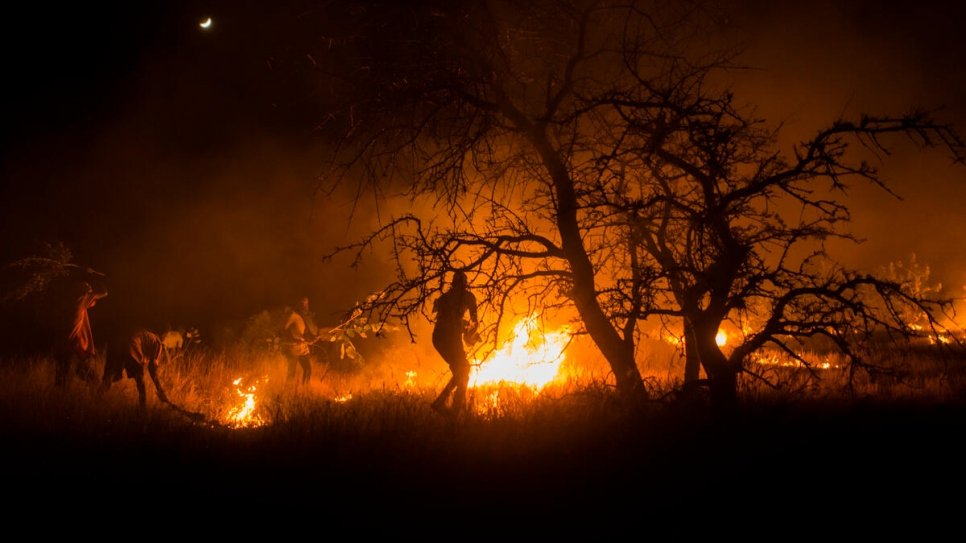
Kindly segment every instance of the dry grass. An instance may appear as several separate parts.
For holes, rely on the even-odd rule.
[[[448,374],[407,360],[374,361],[351,372],[317,366],[310,386],[285,383],[285,360],[272,353],[196,353],[168,364],[162,375],[170,398],[183,409],[203,414],[206,421],[196,421],[158,402],[149,383],[147,413],[138,413],[134,382],[125,379],[100,398],[84,383],[75,380],[65,389],[54,388],[51,364],[43,359],[10,361],[0,367],[0,427],[4,441],[3,465],[19,467],[4,478],[10,489],[30,498],[46,498],[53,487],[65,501],[93,486],[139,496],[138,508],[156,492],[174,493],[182,506],[221,510],[241,500],[254,510],[311,512],[333,523],[345,522],[361,509],[414,527],[449,522],[468,510],[493,509],[500,515],[551,519],[578,508],[583,519],[606,517],[611,509],[656,514],[688,506],[696,496],[728,502],[736,486],[758,485],[775,494],[803,477],[828,483],[845,476],[845,467],[856,463],[866,467],[847,488],[880,491],[884,481],[904,477],[901,465],[912,465],[934,477],[957,481],[961,471],[943,472],[963,450],[954,435],[965,428],[962,357],[919,348],[885,352],[877,361],[889,371],[875,377],[859,371],[847,387],[847,374],[834,358],[815,356],[815,363],[830,362],[829,369],[815,370],[772,364],[759,365],[756,371],[773,385],[748,376],[741,381],[742,407],[734,417],[720,418],[701,400],[679,401],[673,393],[678,360],[641,366],[656,400],[631,410],[621,404],[605,371],[592,364],[567,370],[570,379],[535,393],[526,389],[492,387],[473,391],[474,413],[454,422],[428,408]],[[255,401],[263,426],[232,428],[226,414],[242,401],[233,382],[240,377],[244,383],[258,383]],[[804,495],[782,494],[781,501],[805,506]],[[767,500],[761,507],[777,507],[778,501]]]

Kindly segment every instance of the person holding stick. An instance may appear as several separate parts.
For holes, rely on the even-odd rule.
[[[474,295],[469,291],[466,273],[460,269],[453,272],[450,288],[434,301],[433,308],[436,319],[432,335],[433,345],[449,366],[452,376],[432,404],[433,409],[442,413],[459,414],[465,407],[470,369],[464,346],[464,335],[469,331],[473,335],[478,326],[477,301]],[[446,404],[452,394],[452,404],[447,408]],[[464,316],[468,313],[469,321],[464,321]]]

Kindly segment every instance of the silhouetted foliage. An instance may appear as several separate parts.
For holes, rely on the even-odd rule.
[[[70,293],[72,285],[75,281],[104,282],[104,275],[92,269],[75,263],[72,251],[62,242],[44,244],[37,253],[17,259],[4,265],[2,269],[2,291],[0,295],[0,312],[3,316],[2,345],[4,352],[21,356],[46,355],[70,325],[73,310],[74,296]]]

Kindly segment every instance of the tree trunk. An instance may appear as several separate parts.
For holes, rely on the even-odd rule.
[[[716,342],[717,324],[694,324],[693,329],[696,348],[702,365],[708,377],[712,406],[720,411],[729,411],[737,405],[737,371],[728,361]]]
[[[539,154],[553,182],[556,198],[556,225],[560,234],[563,252],[570,265],[573,283],[572,299],[589,335],[598,347],[614,372],[618,391],[627,401],[634,402],[648,398],[634,355],[633,337],[623,338],[601,307],[597,295],[595,280],[595,270],[584,246],[577,214],[578,201],[573,182],[564,162],[548,140],[543,129],[530,123],[521,112],[505,101],[501,104],[509,118],[513,119],[519,126],[527,129],[529,140]]]
[[[693,387],[700,377],[700,365],[701,363],[697,348],[694,330],[689,319],[685,318],[684,324],[685,357],[684,380],[685,388]]]
[[[615,330],[599,306],[592,280],[581,280],[580,274],[575,274],[573,300],[590,336],[609,364],[615,375],[618,392],[627,400],[634,402],[648,398],[634,355],[633,343],[624,340]]]
[[[737,404],[737,373],[727,366],[710,377],[709,382],[710,393],[712,405],[721,412],[726,412],[732,410]]]

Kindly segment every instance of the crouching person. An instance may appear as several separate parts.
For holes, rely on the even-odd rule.
[[[146,408],[146,389],[144,375],[145,369],[151,377],[158,397],[161,402],[170,403],[161,384],[158,373],[159,368],[164,351],[164,345],[160,336],[146,329],[141,329],[132,334],[126,349],[112,349],[107,356],[103,377],[100,389],[102,393],[107,391],[113,382],[120,380],[125,372],[129,378],[135,380],[139,398],[139,406],[143,412]]]

